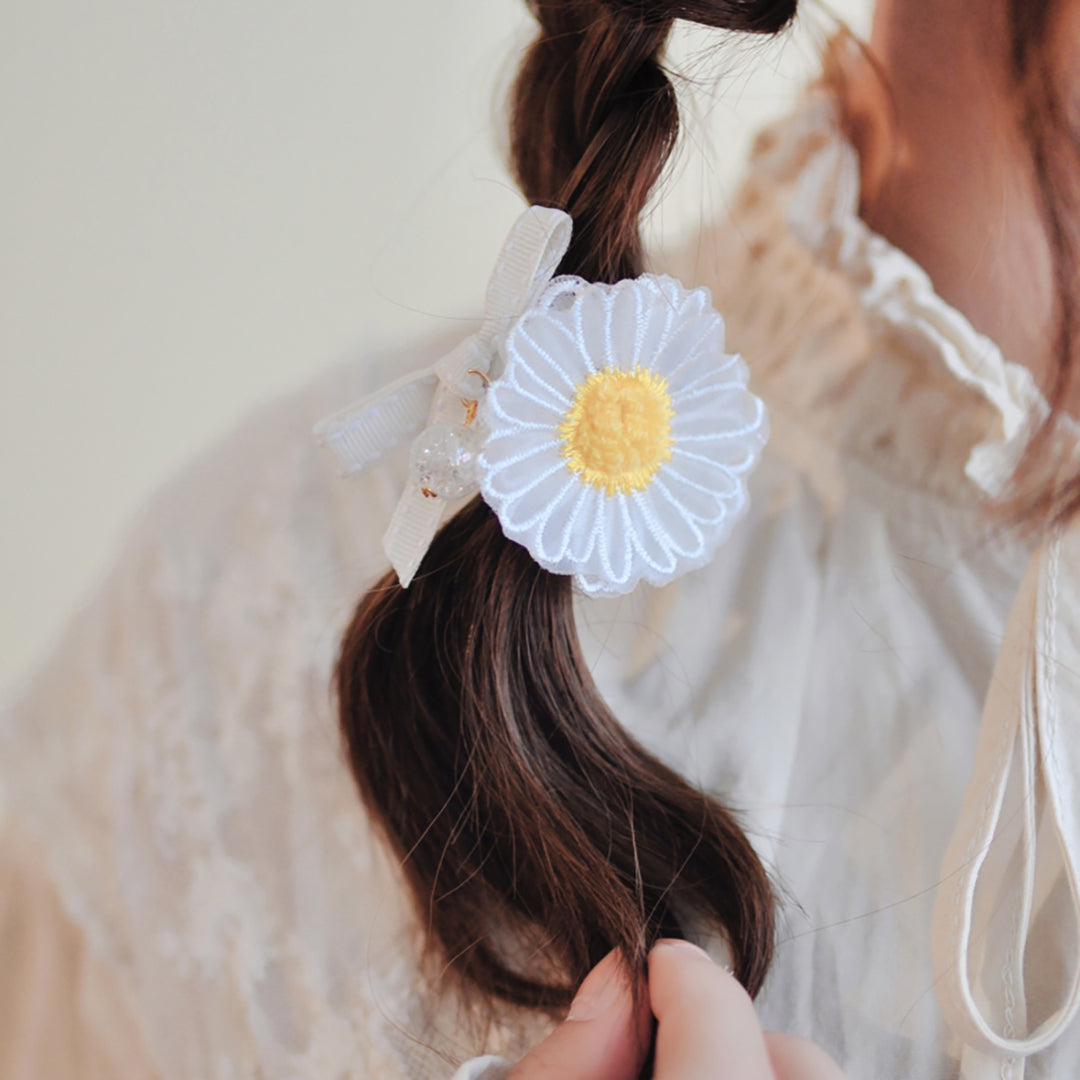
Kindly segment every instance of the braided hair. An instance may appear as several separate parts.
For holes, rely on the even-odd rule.
[[[362,797],[398,855],[433,948],[463,984],[492,999],[550,1011],[564,1007],[591,966],[617,948],[633,970],[643,971],[647,951],[659,936],[684,936],[689,920],[722,933],[730,944],[735,974],[752,994],[760,989],[773,953],[774,898],[768,876],[732,812],[652,757],[623,729],[601,698],[582,659],[573,618],[571,579],[542,570],[523,548],[505,538],[491,509],[477,497],[442,527],[407,591],[389,573],[361,600],[343,641],[337,676],[341,723],[351,767]],[[574,237],[559,270],[594,281],[614,282],[643,272],[639,217],[668,160],[678,133],[678,102],[660,59],[675,19],[686,19],[722,29],[774,34],[793,18],[797,0],[529,0],[541,31],[524,58],[513,92],[511,154],[516,179],[529,202],[563,209],[574,219]]]

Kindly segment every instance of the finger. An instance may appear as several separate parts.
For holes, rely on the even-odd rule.
[[[818,1045],[802,1037],[766,1031],[764,1038],[772,1066],[778,1080],[844,1080],[844,1076],[836,1062]]]
[[[651,1017],[645,997],[635,1006],[629,975],[620,957],[613,951],[590,972],[572,1002],[566,1021],[510,1071],[508,1080],[636,1080],[648,1050]]]
[[[658,1021],[655,1080],[776,1080],[751,998],[732,975],[713,963],[705,952],[686,942],[667,941],[659,943],[649,954],[649,987],[652,1010]]]

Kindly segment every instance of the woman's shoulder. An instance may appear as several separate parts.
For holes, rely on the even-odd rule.
[[[142,510],[109,574],[48,657],[0,713],[0,784],[14,818],[43,846],[65,907],[100,959],[116,972],[160,1063],[185,1062],[193,1074],[210,1075],[226,1060],[246,1074],[273,1060],[297,1075],[354,1071],[387,1076],[412,1075],[422,1054],[394,1032],[429,1028],[417,995],[415,927],[397,877],[358,798],[340,749],[332,688],[340,636],[360,595],[385,567],[379,540],[397,493],[398,462],[346,484],[310,431],[320,418],[399,372],[436,360],[442,345],[433,342],[347,361],[252,415],[162,487]]]

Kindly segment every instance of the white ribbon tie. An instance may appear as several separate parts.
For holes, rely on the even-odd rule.
[[[532,205],[518,218],[504,245],[488,286],[483,319],[479,330],[430,367],[414,372],[321,421],[314,430],[318,439],[333,451],[341,463],[343,476],[362,473],[380,461],[388,451],[426,427],[441,423],[461,423],[463,387],[473,370],[495,379],[499,376],[500,346],[517,318],[530,308],[550,281],[570,244],[572,225],[570,217],[561,211]],[[427,497],[417,484],[409,483],[401,496],[383,539],[383,547],[403,587],[408,587],[446,513],[449,500]]]

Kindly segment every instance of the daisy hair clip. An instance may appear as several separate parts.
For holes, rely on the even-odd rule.
[[[491,276],[481,328],[433,366],[405,377],[318,423],[315,436],[334,452],[347,476],[363,472],[410,436],[410,477],[384,537],[384,547],[403,587],[408,587],[445,515],[459,500],[479,492],[493,510],[506,537],[524,546],[536,562],[554,574],[572,575],[578,588],[590,595],[628,593],[643,579],[658,587],[710,560],[748,505],[747,479],[769,435],[765,404],[748,390],[748,369],[740,356],[725,351],[725,328],[706,288],[688,289],[669,276],[647,274],[610,285],[554,274],[570,243],[572,220],[561,211],[533,205],[515,223]]]

